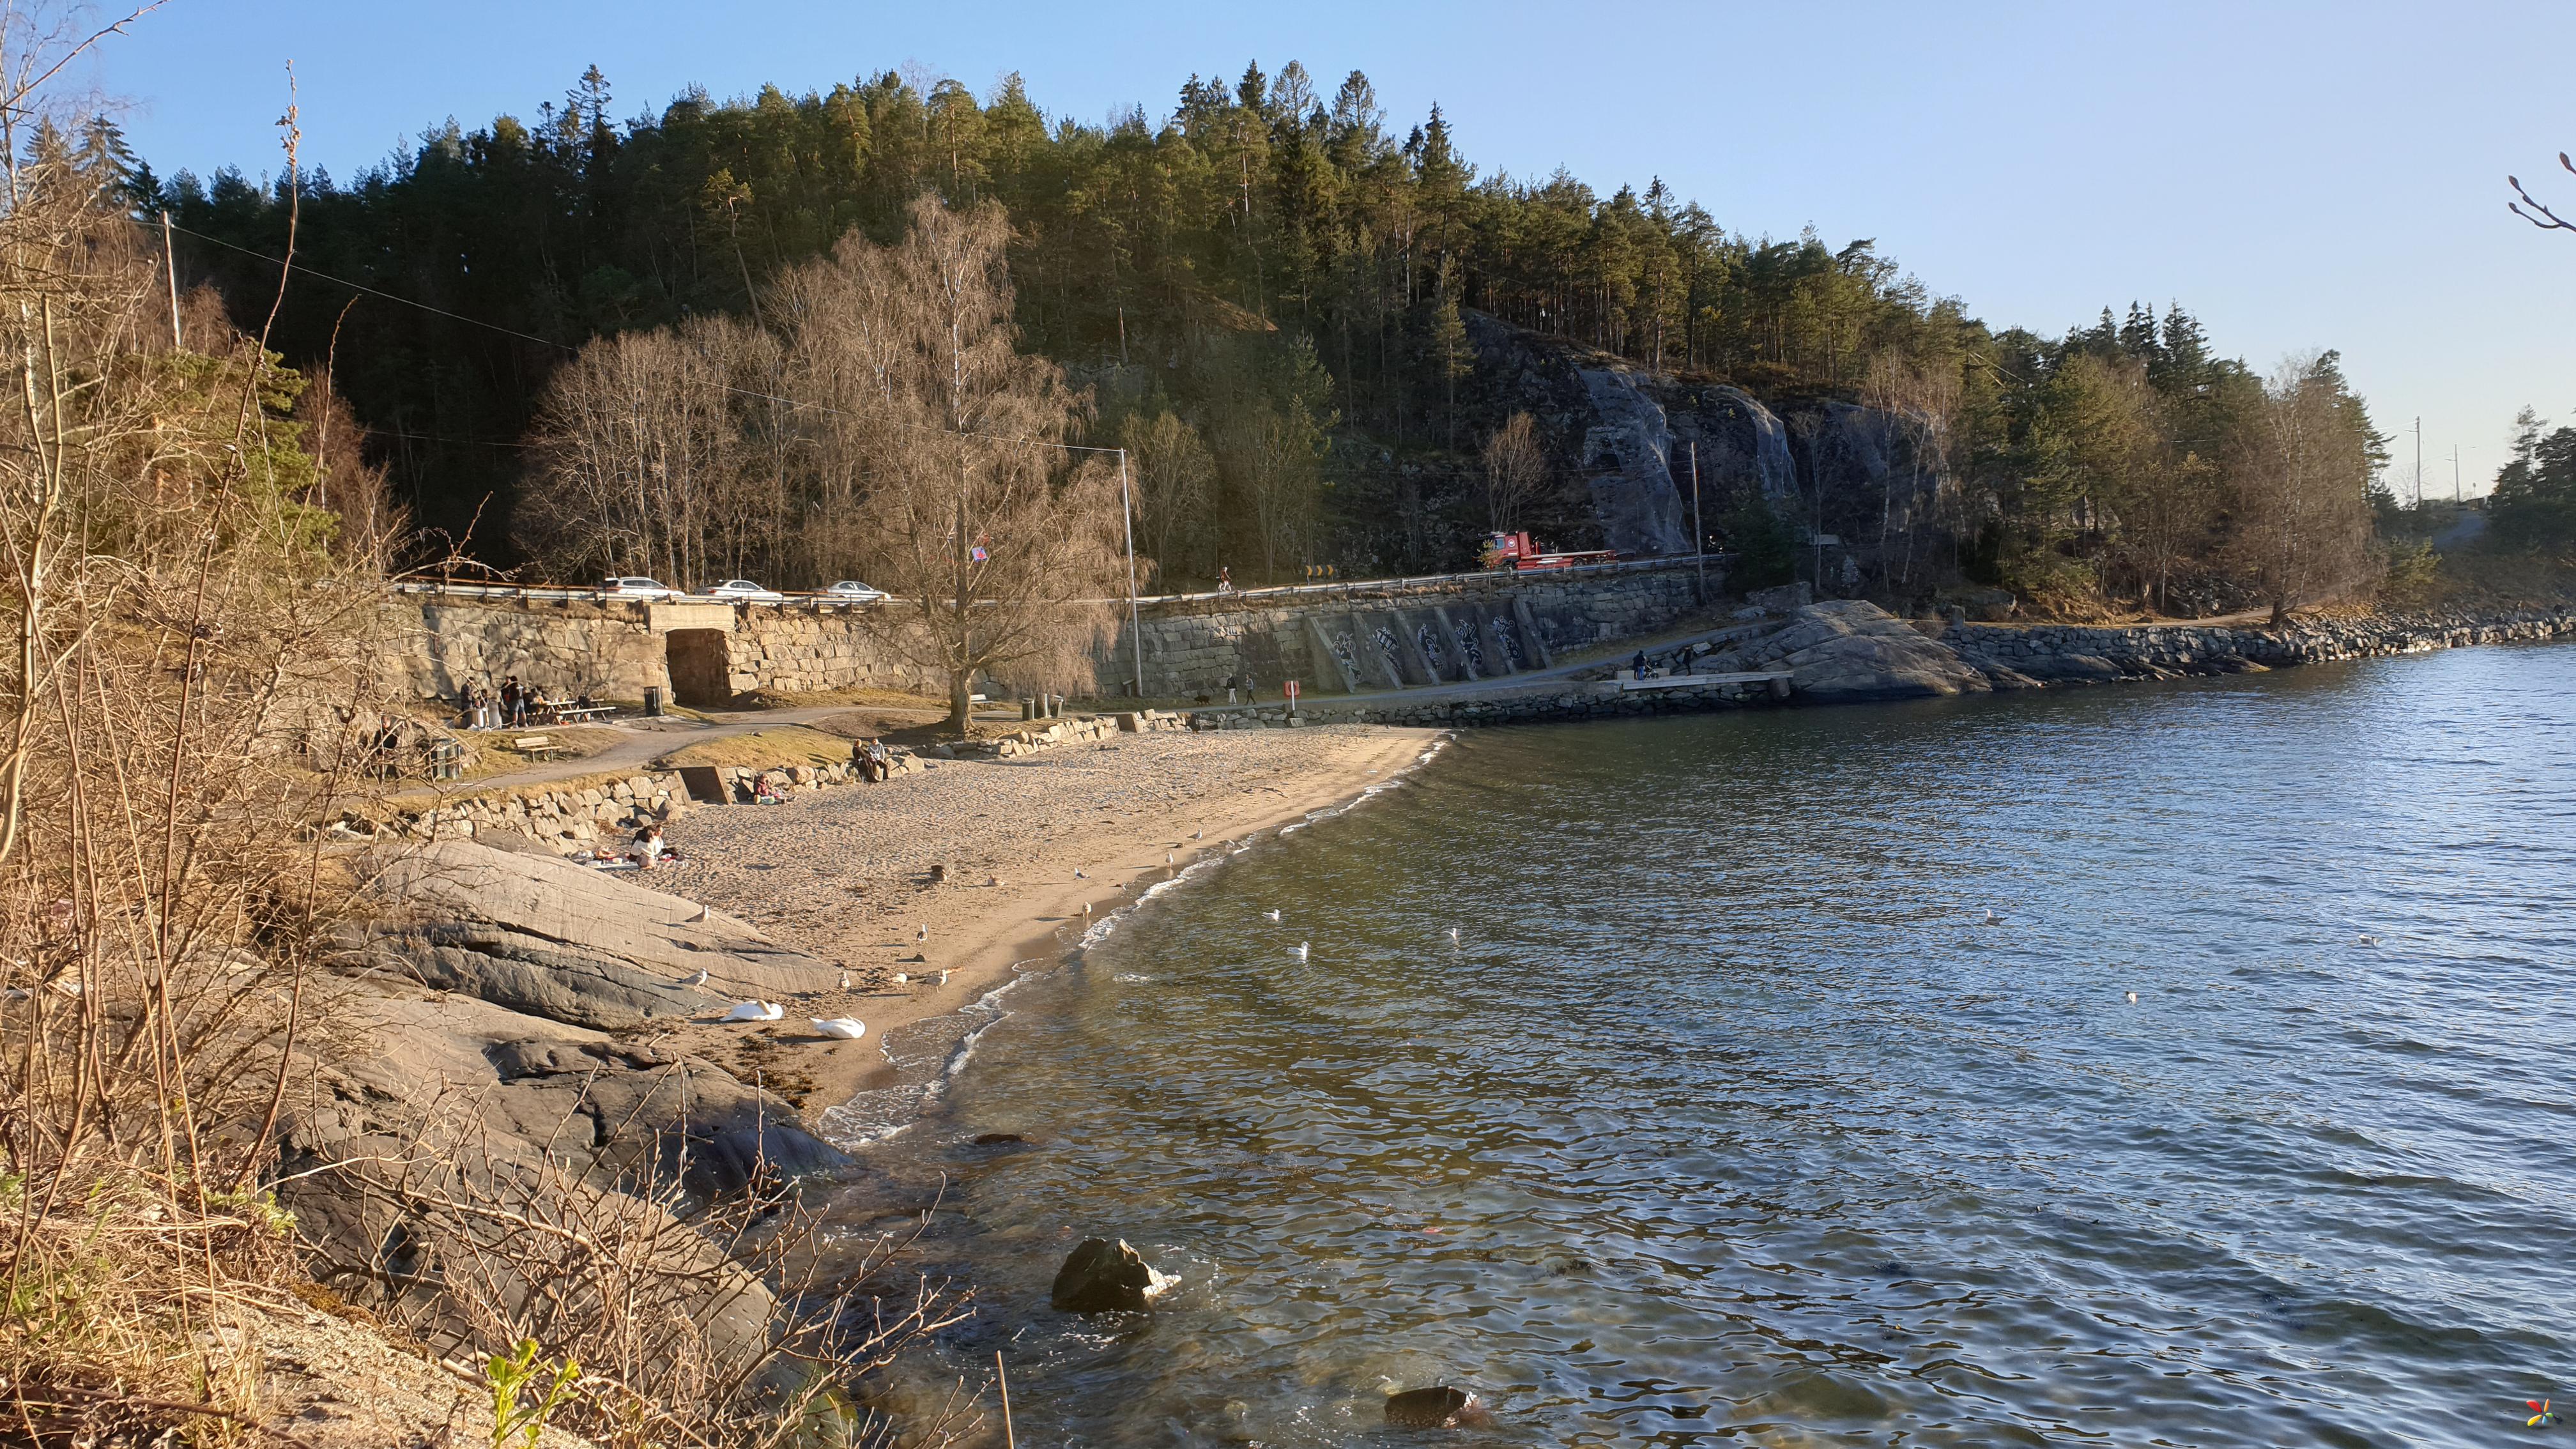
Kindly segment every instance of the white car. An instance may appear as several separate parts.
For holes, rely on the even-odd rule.
[[[853,580],[842,580],[834,583],[821,592],[826,599],[853,602],[865,602],[886,599],[888,595],[862,582]]]
[[[680,596],[681,591],[664,586],[652,578],[639,576],[608,577],[603,581],[602,590],[608,597],[648,599],[665,599]]]
[[[768,589],[752,581],[743,579],[727,579],[707,590],[709,597],[733,601],[756,602],[784,602],[785,596],[777,591]]]

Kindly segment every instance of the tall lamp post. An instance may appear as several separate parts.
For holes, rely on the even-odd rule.
[[[1142,640],[1133,536],[1133,505],[1129,478],[1127,449],[1119,448],[1118,453],[1122,498],[1122,523],[1126,545],[1131,623],[1130,642],[1134,668],[1135,695],[1141,701],[1145,698],[1144,676],[1142,664]]]

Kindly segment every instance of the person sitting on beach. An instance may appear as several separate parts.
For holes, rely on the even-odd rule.
[[[676,863],[680,860],[679,854],[668,846],[663,837],[662,826],[658,823],[649,823],[636,832],[629,854],[637,863],[639,869],[648,870],[665,861]]]
[[[891,756],[882,741],[871,740],[867,747],[870,777],[873,782],[882,783],[890,779],[891,767]]]

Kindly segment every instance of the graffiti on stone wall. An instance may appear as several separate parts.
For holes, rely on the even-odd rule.
[[[1354,645],[1349,630],[1333,632],[1329,637],[1330,645],[1346,673],[1345,678],[1356,682],[1362,678],[1362,672],[1356,661]]]
[[[1470,672],[1478,676],[1486,674],[1484,654],[1474,631],[1472,618],[1462,621],[1453,621],[1453,636],[1460,656]]]
[[[1494,615],[1489,622],[1499,651],[1517,670],[1526,670],[1529,666],[1528,656],[1510,624],[1501,615]]]
[[[1372,637],[1385,661],[1391,678],[1403,679],[1399,642],[1394,632],[1383,624],[1374,628]]]
[[[1447,671],[1446,656],[1436,632],[1426,623],[1417,625],[1416,641],[1427,661],[1435,679]]]

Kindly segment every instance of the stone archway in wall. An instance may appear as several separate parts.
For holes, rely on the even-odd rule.
[[[707,628],[671,629],[666,635],[667,667],[675,703],[701,708],[723,707],[731,701],[729,636],[726,630]]]

